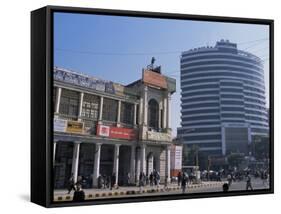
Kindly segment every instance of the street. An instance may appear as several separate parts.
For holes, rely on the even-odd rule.
[[[182,189],[175,184],[171,184],[165,189],[163,185],[160,185],[159,188],[155,187],[146,186],[141,191],[139,187],[119,187],[121,188],[111,190],[107,189],[85,189],[84,191],[86,196],[86,200],[92,200],[108,198],[114,198],[144,196],[159,195],[182,194]],[[213,181],[203,182],[200,184],[190,184],[186,189],[185,194],[195,193],[210,192],[208,193],[215,192],[222,192],[222,186],[226,181],[217,182]],[[54,201],[72,201],[73,192],[67,195],[67,190],[55,190],[54,195]],[[242,191],[246,190],[246,181],[240,181],[236,182],[232,182],[229,191]],[[264,186],[261,179],[252,178],[252,186],[254,190],[261,189],[265,189],[270,187],[268,185]]]

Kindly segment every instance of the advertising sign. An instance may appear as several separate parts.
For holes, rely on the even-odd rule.
[[[83,133],[83,124],[82,122],[74,121],[67,121],[67,123],[66,132],[77,133]]]
[[[167,89],[167,82],[165,76],[162,75],[158,73],[152,71],[146,70],[144,71],[143,72],[143,82],[150,85],[156,86],[162,88]]]
[[[97,131],[98,134],[97,135],[105,137],[109,137],[110,131],[110,127],[108,126],[102,125],[98,125],[98,133]]]
[[[89,88],[100,91],[114,94],[115,92],[113,84],[113,82],[109,81],[107,81],[91,77],[89,77],[86,75],[75,73],[66,69],[55,67],[54,72],[54,78],[55,80],[64,82],[80,86]]]
[[[133,129],[128,128],[116,127],[102,125],[98,125],[97,128],[97,135],[100,136],[112,138],[123,139],[132,140],[136,138],[136,131]]]
[[[175,146],[175,164],[174,169],[181,169],[182,167],[182,146]]]
[[[173,169],[180,170],[182,167],[182,146],[178,146],[174,145],[171,148],[171,169]]]
[[[54,118],[54,131],[61,132],[65,132],[66,130],[67,125],[67,121],[62,119]]]

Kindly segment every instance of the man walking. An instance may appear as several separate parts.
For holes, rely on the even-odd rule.
[[[181,171],[179,171],[177,176],[178,186],[182,185],[181,184],[182,176]]]
[[[144,183],[145,176],[144,172],[141,172],[139,176],[139,186],[141,193],[144,185]]]
[[[186,189],[186,184],[187,182],[185,173],[184,172],[181,180],[182,193],[185,193]]]
[[[70,193],[73,189],[75,192],[75,185],[73,173],[72,172],[70,179],[69,177],[68,186],[67,190],[68,188],[68,193],[66,194],[70,194]]]
[[[154,182],[154,177],[152,172],[151,172],[149,177],[150,185],[151,186],[153,186]]]
[[[253,189],[251,182],[251,177],[249,173],[248,172],[246,179],[246,189],[247,191],[250,187],[250,190],[254,190]]]
[[[85,200],[85,193],[82,189],[82,187],[79,183],[79,185],[77,185],[77,188],[74,193],[73,197],[73,201],[76,202],[81,202]]]
[[[232,183],[232,178],[231,174],[228,174],[227,176],[228,186],[230,187]]]
[[[113,190],[111,189],[116,187],[114,186],[118,184],[115,184],[116,178],[116,177],[115,173],[113,173],[111,177],[111,183],[110,190]]]

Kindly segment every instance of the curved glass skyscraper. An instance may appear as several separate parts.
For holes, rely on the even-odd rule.
[[[237,49],[237,45],[226,40],[221,40],[213,47],[196,48],[182,53],[181,60],[181,88],[182,92],[181,97],[182,104],[181,117],[181,123],[182,127],[178,129],[178,134],[187,145],[197,145],[200,151],[210,155],[216,154],[221,155],[225,155],[234,152],[244,153],[248,155],[251,142],[254,135],[267,135],[268,131],[268,119],[266,105],[263,64],[259,58],[248,52],[242,51]]]

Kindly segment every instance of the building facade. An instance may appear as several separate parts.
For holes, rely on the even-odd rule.
[[[170,179],[170,164],[172,139],[170,121],[171,96],[175,91],[175,80],[162,75],[160,69],[155,69],[151,66],[142,72],[142,78],[126,86],[116,83],[99,79],[57,67],[54,68],[53,108],[54,112],[54,179],[55,188],[65,188],[72,174],[75,181],[82,177],[87,181],[86,187],[96,187],[100,175],[110,176],[115,173],[116,177],[114,183],[118,186],[128,184],[128,177],[132,185],[138,182],[140,172],[148,174],[155,170],[159,171],[162,183],[166,176]]]
[[[228,40],[222,40],[217,42],[214,47],[205,47],[193,49],[182,53],[181,60],[181,88],[182,92],[181,97],[182,104],[181,109],[181,123],[182,127],[178,129],[178,135],[182,137],[184,143],[190,146],[195,145],[199,148],[199,153],[207,155],[226,155],[232,152],[237,152],[247,154],[254,135],[267,135],[269,130],[266,106],[264,76],[263,65],[261,60],[253,54],[237,49],[237,44],[229,42]]]

